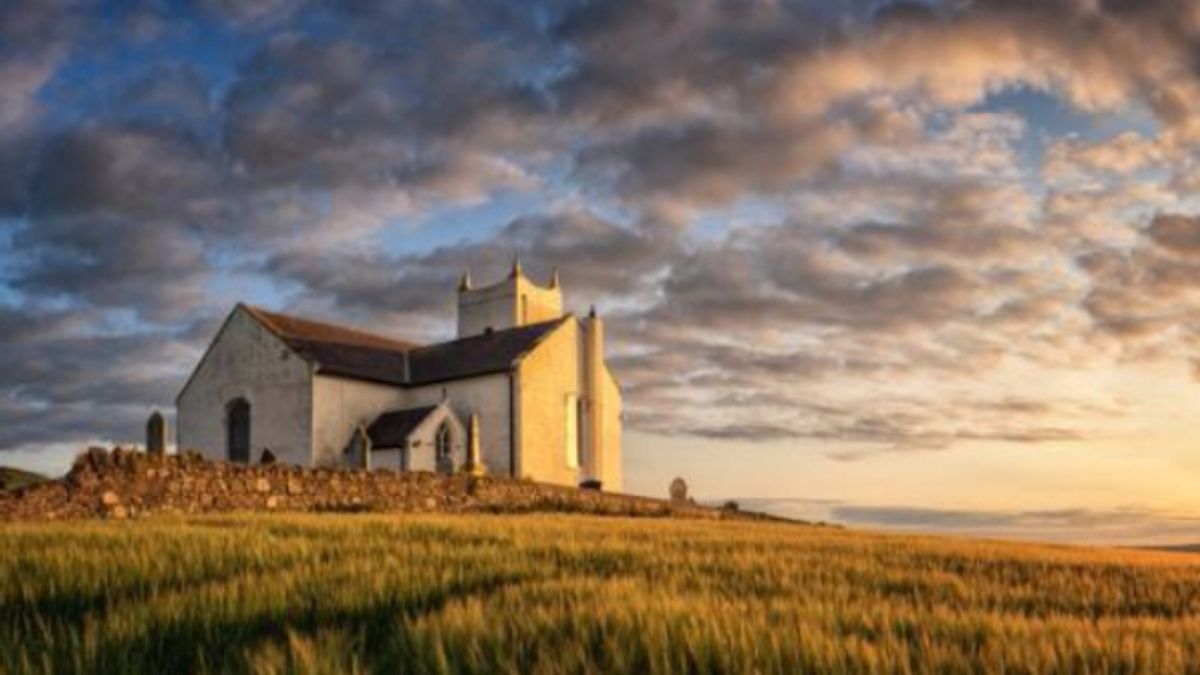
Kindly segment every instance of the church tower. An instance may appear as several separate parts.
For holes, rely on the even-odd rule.
[[[458,337],[462,338],[551,320],[562,317],[562,298],[557,269],[553,270],[550,282],[546,287],[537,284],[525,276],[519,259],[514,259],[510,273],[503,281],[484,287],[473,288],[469,272],[464,274],[460,283],[457,300],[458,324]]]

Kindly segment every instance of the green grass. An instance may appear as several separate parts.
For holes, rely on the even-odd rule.
[[[869,534],[785,524],[611,519],[574,516],[262,516],[146,520],[132,523],[20,524],[0,526],[0,673],[27,672],[598,672],[1116,672],[1196,670],[1200,658],[1200,558],[1184,554],[1096,550]]]

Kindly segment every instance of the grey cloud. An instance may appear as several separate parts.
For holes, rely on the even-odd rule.
[[[203,244],[197,233],[208,216],[202,199],[219,189],[220,175],[202,147],[175,132],[133,127],[91,129],[63,134],[50,142],[33,177],[28,220],[12,234],[11,254],[18,257],[11,285],[25,292],[50,295],[61,294],[105,307],[128,307],[150,318],[178,317],[181,309],[200,300],[200,285],[208,273]]]
[[[1080,256],[1076,262],[1091,278],[1091,288],[1080,304],[1100,333],[1115,339],[1124,357],[1131,359],[1155,358],[1174,352],[1175,356],[1194,357],[1195,342],[1187,338],[1194,335],[1196,321],[1200,318],[1200,302],[1193,295],[1193,290],[1200,282],[1200,264],[1187,259],[1163,254],[1163,249],[1141,241],[1129,250],[1099,250]],[[1163,221],[1160,217],[1150,229],[1150,236],[1166,248],[1187,249],[1187,232],[1167,223],[1184,221]]]
[[[945,224],[924,224],[901,226],[887,224],[865,223],[848,229],[837,244],[848,253],[862,259],[885,261],[910,255],[915,258],[927,260],[933,258],[949,262],[969,260],[976,264],[990,260],[1006,261],[1036,249],[1036,238],[1032,233],[1016,227],[988,226],[961,227],[961,223]]]
[[[1192,255],[1200,253],[1200,219],[1192,217],[1177,215],[1163,214],[1154,218],[1146,232],[1151,240],[1166,249],[1178,253]]]
[[[196,4],[204,10],[235,25],[250,26],[283,19],[307,3],[303,0],[199,0]]]
[[[0,436],[0,449],[88,438],[101,438],[122,441],[135,440],[151,405],[166,406],[173,399],[180,373],[197,357],[202,343],[172,333],[95,335],[88,332],[103,320],[96,312],[22,311],[0,310],[0,339],[6,347],[0,354]]]
[[[44,130],[40,118],[43,111],[38,94],[69,51],[70,43],[81,23],[73,4],[68,2],[15,0],[0,6],[0,216],[16,216],[28,205],[26,192],[30,172],[29,168],[37,154]]]
[[[45,367],[49,349],[108,352],[111,360],[75,364],[113,387],[114,421],[130,422],[134,408],[162,401],[170,376],[127,368],[129,354],[175,338],[191,348],[206,338],[225,298],[211,293],[220,276],[235,273],[272,287],[291,308],[429,338],[444,333],[456,277],[469,265],[480,281],[499,276],[516,251],[541,276],[558,263],[572,301],[610,309],[615,364],[630,393],[631,422],[643,429],[727,438],[848,440],[883,447],[938,447],[973,439],[1037,442],[1080,438],[1085,424],[1050,421],[1064,409],[1052,399],[1001,404],[973,425],[962,400],[933,406],[891,383],[984,377],[1005,355],[1070,364],[1082,350],[1062,335],[1083,315],[1079,341],[1112,340],[1191,357],[1191,345],[1164,337],[1171,326],[1196,319],[1185,290],[1197,281],[1190,219],[1161,217],[1142,232],[1132,253],[1101,245],[1084,250],[1021,219],[1039,206],[1014,173],[1024,128],[1011,118],[971,110],[990,93],[1017,86],[1048,92],[1085,111],[1148,104],[1172,138],[1187,138],[1197,83],[1161,63],[1189,63],[1196,26],[1180,3],[986,2],[882,8],[876,3],[587,2],[566,4],[358,2],[319,7],[311,2],[211,0],[201,7],[257,47],[219,86],[197,63],[150,64],[111,83],[115,101],[86,120],[43,127],[38,92],[70,53],[115,41],[112,36],[77,37],[81,16],[64,3],[8,3],[1,12],[0,214],[17,218],[3,280],[31,317],[48,305],[72,307],[96,323],[62,317],[1,329],[22,345],[0,424],[36,412],[29,400],[48,405],[65,436],[84,437],[86,404],[105,392]],[[415,224],[430,207],[471,203],[510,190],[546,202],[487,236],[413,253],[381,252],[379,241]],[[784,203],[784,215],[746,218],[714,210],[783,195],[823,205],[827,218]],[[151,3],[129,29],[145,40],[170,39]],[[821,388],[835,379],[856,394],[837,399]],[[187,359],[158,353],[181,381]],[[697,215],[720,221],[703,232],[687,227]],[[35,432],[22,422],[0,447]]]
[[[887,139],[845,113],[881,92],[928,98],[934,107],[964,108],[978,102],[998,86],[1019,84],[1056,93],[1083,109],[1112,108],[1139,97],[1170,126],[1188,126],[1182,110],[1197,98],[1198,88],[1153,65],[1188,58],[1190,34],[1178,27],[1188,24],[1185,6],[1158,4],[1141,10],[1076,3],[963,3],[954,10],[913,12],[911,6],[877,13],[875,27],[858,18],[849,31],[830,21],[812,21],[817,3],[779,3],[733,8],[724,2],[693,4],[686,13],[668,2],[633,9],[595,2],[567,21],[563,33],[580,47],[575,69],[562,81],[561,91],[580,98],[589,110],[609,111],[603,121],[636,124],[629,132],[600,136],[579,157],[587,179],[609,178],[630,198],[722,203],[750,194],[788,190],[799,180],[832,168],[842,152],[857,142]],[[1129,28],[1156,39],[1128,40]],[[898,147],[920,147],[897,139]]]
[[[469,270],[478,284],[504,277],[514,256],[525,258],[532,276],[545,284],[550,272],[547,263],[560,267],[562,282],[580,311],[588,304],[606,300],[626,300],[648,292],[647,277],[676,257],[677,241],[661,232],[626,227],[581,210],[564,209],[542,215],[517,218],[483,241],[461,241],[418,254],[391,256],[362,253],[312,255],[301,250],[272,257],[267,268],[274,276],[295,281],[312,294],[299,302],[330,300],[341,310],[365,315],[401,314],[449,317],[453,310],[451,292],[463,272]]]

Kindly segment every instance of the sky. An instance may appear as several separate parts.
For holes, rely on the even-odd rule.
[[[10,0],[0,5],[0,463],[60,474],[87,444],[138,442],[149,411],[167,409],[222,319],[239,300],[427,342],[451,337],[456,279],[468,267],[478,284],[502,276],[516,253],[535,279],[559,266],[568,305],[579,312],[594,304],[607,319],[610,364],[625,391],[627,491],[663,496],[672,477],[683,476],[696,497],[862,527],[1106,544],[1200,543],[1200,457],[1193,420],[1200,405],[1200,198],[1200,3],[1177,0],[954,0],[922,2],[739,0],[640,1],[168,0]]]

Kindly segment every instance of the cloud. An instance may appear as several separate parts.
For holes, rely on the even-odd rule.
[[[1128,176],[1138,171],[1159,165],[1168,159],[1169,147],[1165,147],[1163,142],[1156,138],[1148,138],[1136,132],[1128,131],[1099,142],[1086,142],[1075,139],[1056,140],[1047,150],[1043,175],[1052,182],[1061,182],[1069,180],[1086,180],[1089,174],[1099,173],[1120,176]]]
[[[382,329],[399,318],[408,319],[407,338],[445,339],[453,311],[453,293],[461,274],[469,270],[476,283],[489,283],[506,275],[514,255],[526,259],[529,273],[543,284],[549,280],[550,262],[561,270],[561,279],[574,305],[567,310],[586,311],[588,304],[606,301],[612,304],[631,301],[652,291],[647,278],[677,256],[674,238],[614,223],[588,211],[566,207],[549,213],[515,218],[490,237],[479,241],[461,240],[416,254],[386,255],[363,251],[336,253],[289,250],[270,258],[266,269],[276,278],[289,280],[306,290],[295,301],[296,308],[330,306],[335,312],[355,313]]]
[[[11,2],[0,12],[0,294],[12,360],[0,394],[0,447],[121,433],[152,405],[165,405],[215,321],[238,296],[427,340],[445,337],[457,276],[468,266],[480,281],[501,275],[515,252],[541,276],[557,263],[576,310],[596,301],[610,318],[614,365],[627,389],[632,427],[728,440],[847,442],[861,450],[953,447],[963,443],[1068,443],[1103,433],[1113,402],[1103,393],[1024,391],[1013,372],[1081,369],[1157,359],[1198,362],[1195,206],[1189,199],[1200,96],[1193,53],[1200,20],[1186,3],[1023,2],[919,3],[721,2],[420,3],[372,2],[200,2],[193,31],[149,3],[106,23],[75,3]],[[1087,133],[1067,135],[1039,105],[1060,105]],[[49,366],[62,353],[87,379]],[[216,54],[218,44],[238,46],[235,57]],[[1033,102],[1002,106],[1002,93]],[[87,404],[107,405],[101,424]]]
[[[188,139],[173,132],[131,127],[115,127],[66,133],[48,140],[30,185],[28,219],[13,232],[10,253],[16,273],[10,284],[17,290],[36,295],[61,295],[97,306],[129,308],[149,318],[176,318],[187,307],[200,301],[200,287],[208,274],[203,241],[196,233],[212,215],[205,200],[218,189],[219,178],[203,150]]]
[[[1197,518],[1186,513],[1137,505],[1102,507],[1068,506],[1020,509],[950,509],[892,505],[873,505],[826,499],[735,497],[741,508],[816,522],[827,522],[855,528],[868,528],[914,533],[940,534],[1092,545],[1145,546],[1164,547],[1196,544]],[[712,499],[712,503],[721,504],[725,499]]]
[[[1073,508],[1019,511],[982,511],[885,506],[836,505],[830,511],[830,520],[853,525],[935,533],[964,534],[989,537],[1033,539],[1092,544],[1148,545],[1195,544],[1196,518],[1173,512],[1143,507],[1128,507],[1101,509]]]
[[[1190,256],[1200,253],[1200,219],[1178,215],[1162,214],[1154,218],[1147,229],[1147,234],[1152,241],[1162,247],[1172,252]]]
[[[104,321],[97,312],[30,311],[0,310],[0,340],[6,346],[0,355],[0,419],[6,420],[0,432],[0,447],[15,448],[67,442],[74,439],[104,438],[118,441],[136,439],[152,403],[160,405],[173,399],[180,375],[198,356],[202,343],[177,333],[97,335],[93,330]]]

